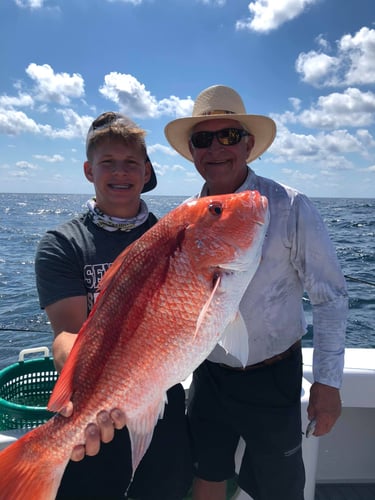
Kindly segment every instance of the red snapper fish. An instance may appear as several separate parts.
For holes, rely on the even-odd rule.
[[[55,498],[60,482],[74,446],[84,442],[84,431],[89,422],[95,422],[98,411],[119,407],[124,411],[132,448],[133,474],[149,445],[157,419],[162,418],[167,389],[187,378],[208,355],[219,341],[232,353],[239,356],[242,348],[238,344],[248,345],[245,328],[238,310],[240,301],[259,264],[262,246],[269,219],[267,199],[254,190],[240,193],[189,200],[169,213],[145,234],[120,254],[102,280],[100,293],[93,309],[78,334],[77,339],[52,393],[48,406],[51,411],[58,412],[71,400],[75,407],[70,419],[57,414],[44,424],[30,431],[0,453],[0,500],[47,500]]]

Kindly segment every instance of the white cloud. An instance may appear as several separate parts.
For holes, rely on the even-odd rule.
[[[30,177],[29,172],[28,172],[24,170],[14,170],[9,172],[9,176],[17,178],[17,180],[24,181],[24,182],[28,181]]]
[[[85,139],[88,130],[93,120],[93,117],[86,115],[80,115],[71,109],[62,109],[57,111],[62,117],[65,123],[65,127],[61,129],[53,129],[49,130],[47,135],[53,138],[58,138],[71,139],[75,138],[80,137]]]
[[[86,115],[80,115],[70,108],[66,107],[73,98],[82,98],[84,91],[84,80],[79,74],[55,73],[52,67],[47,64],[41,65],[31,63],[25,71],[35,84],[29,93],[22,91],[24,83],[19,81],[15,85],[17,96],[0,95],[0,134],[15,135],[22,133],[43,134],[47,137],[54,138],[72,139],[78,137],[85,138],[88,129],[94,117]],[[105,76],[104,83],[99,90],[102,95],[116,104],[122,112],[136,118],[157,118],[163,115],[178,117],[190,114],[194,103],[190,97],[183,99],[173,96],[164,98],[159,101],[132,75],[113,72]],[[51,125],[38,123],[35,119],[31,118],[23,111],[17,111],[17,107],[28,108],[41,114],[49,113],[48,104],[55,103],[65,107],[55,109],[54,113],[62,117],[65,127],[57,128]]]
[[[350,35],[343,36],[339,45],[340,52],[347,55],[351,62],[349,69],[346,76],[346,81],[348,85],[359,84],[370,84],[375,82],[375,30],[363,27],[353,37]]]
[[[295,65],[297,73],[303,74],[303,81],[312,85],[318,85],[322,79],[326,79],[329,74],[330,78],[337,73],[340,66],[340,61],[338,58],[314,51],[309,51],[311,52],[299,54]]]
[[[360,151],[362,146],[361,142],[358,138],[351,134],[346,130],[337,130],[328,134],[320,133],[316,136],[317,143],[319,144],[319,147],[323,149],[330,154],[356,152]]]
[[[375,121],[375,92],[363,92],[356,88],[348,88],[343,93],[335,92],[325,96],[321,96],[308,109],[304,109],[300,99],[289,98],[289,100],[293,109],[281,114],[272,116],[277,123],[278,133],[274,143],[269,150],[272,154],[270,161],[274,163],[282,163],[311,164],[325,169],[326,172],[330,170],[341,171],[355,168],[350,155],[356,154],[365,161],[373,162],[375,149],[375,138],[366,127],[370,127]],[[314,129],[312,133],[303,133],[303,129]],[[291,124],[293,128],[293,132],[288,128]]]
[[[3,134],[12,136],[19,135],[23,133],[27,133],[37,135],[43,135],[52,138],[62,138],[66,139],[81,138],[85,138],[89,127],[94,117],[85,115],[81,116],[71,109],[64,109],[55,111],[62,116],[65,124],[65,128],[57,129],[48,124],[42,124],[38,123],[33,119],[28,117],[24,112],[11,109],[5,109],[0,107],[0,134]]]
[[[316,43],[323,49],[330,50],[330,45],[328,41],[326,40],[322,34],[319,34],[316,38]]]
[[[186,171],[186,178],[190,181],[197,181],[195,180],[200,179],[200,176],[198,175],[196,170],[191,170],[193,171]]]
[[[359,129],[356,131],[356,135],[361,144],[364,149],[364,156],[366,156],[366,153],[371,154],[371,150],[375,148],[375,137],[372,136],[368,130],[364,129]]]
[[[168,98],[162,99],[158,104],[158,110],[160,115],[167,115],[176,117],[185,117],[191,115],[194,104],[194,102],[189,95],[186,99],[182,99],[175,96],[171,96]]]
[[[14,0],[14,2],[18,8],[27,9],[32,12],[36,12],[42,9],[44,13],[47,12],[54,15],[61,13],[61,7],[58,5],[48,5],[49,2],[52,3],[51,0]]]
[[[310,173],[302,172],[298,170],[284,168],[280,170],[282,171],[282,173],[286,174],[292,177],[297,180],[313,180],[319,175],[315,173]]]
[[[66,105],[70,104],[71,98],[81,98],[84,94],[84,79],[78,74],[69,75],[68,73],[55,73],[51,66],[47,64],[39,65],[32,63],[27,67],[26,72],[31,79],[35,82],[35,99],[46,102],[53,102],[62,105]]]
[[[313,50],[299,55],[296,62],[296,70],[300,74],[303,81],[315,86],[340,86],[363,85],[375,83],[375,30],[363,26],[354,36],[347,34],[342,37],[337,43],[337,51],[336,55],[331,55]],[[323,43],[323,37],[318,38],[318,42],[322,49],[329,49],[329,42]]]
[[[316,105],[307,110],[303,111],[299,116],[299,120],[305,127],[324,128],[361,127],[372,125],[375,120],[375,94],[372,92],[362,92],[358,89],[354,88],[348,88],[342,93],[335,92],[328,95],[319,97]]]
[[[140,118],[147,117],[152,117],[157,115],[157,103],[156,99],[150,92],[146,90],[145,85],[140,83],[136,78],[128,74],[123,74],[116,72],[112,72],[104,76],[104,85],[100,88],[100,92],[103,96],[117,104],[123,112],[131,116]]]
[[[148,151],[150,154],[159,152],[168,156],[177,156],[178,154],[175,150],[168,146],[167,146],[160,144],[155,144],[147,147]]]
[[[35,134],[40,132],[40,128],[38,124],[32,119],[27,116],[24,112],[14,110],[10,110],[0,109],[0,134],[13,135],[17,135],[26,132]]]
[[[346,130],[337,130],[330,132],[319,132],[315,135],[292,132],[282,122],[278,123],[278,133],[274,143],[270,149],[272,156],[268,161],[281,164],[287,163],[304,164],[311,164],[325,169],[346,170],[354,168],[354,166],[349,159],[344,156],[348,154],[356,153],[365,158],[370,154],[367,145],[375,146],[375,139],[366,131],[358,131],[352,134]]]
[[[36,154],[38,155],[33,155],[33,158],[44,161],[48,163],[60,163],[64,161],[64,157],[58,154],[55,154],[51,156],[46,155],[42,155]]]
[[[135,77],[129,74],[123,74],[116,72],[111,72],[105,76],[103,85],[100,89],[101,94],[108,99],[116,103],[122,112],[136,118],[156,118],[162,115],[177,116],[186,116],[191,110],[194,103],[190,97],[183,99],[173,96],[158,101],[146,88],[144,84],[140,83]]]
[[[156,171],[157,175],[162,177],[172,173],[186,172],[186,168],[183,166],[179,164],[161,164],[155,161],[153,161],[153,165]]]
[[[0,107],[4,108],[23,107],[33,107],[34,103],[34,100],[31,95],[22,93],[19,93],[18,96],[10,96],[4,95],[0,96]]]
[[[25,161],[19,161],[17,162],[16,163],[16,167],[23,170],[33,170],[37,168],[37,167],[29,162]]]
[[[105,0],[109,3],[128,3],[132,4],[136,6],[137,5],[141,5],[143,1],[144,0]]]
[[[196,0],[199,2],[205,5],[213,6],[217,6],[221,7],[225,5],[226,5],[226,0]]]
[[[299,111],[301,107],[301,99],[297,98],[295,98],[291,97],[290,99],[289,97],[289,102],[290,102],[295,111]]]
[[[185,172],[186,170],[187,169],[183,166],[178,164],[175,164],[171,166],[171,170],[174,172]]]
[[[16,5],[19,7],[23,8],[38,9],[43,7],[45,0],[15,0]]]
[[[375,95],[372,91],[364,92],[356,88],[348,88],[343,93],[335,92],[318,98],[317,102],[311,105],[311,107],[300,112],[301,104],[298,100],[297,102],[300,108],[296,108],[292,98],[288,99],[294,107],[294,111],[287,111],[281,115],[274,115],[279,123],[285,124],[289,123],[300,124],[308,128],[327,129],[338,129],[346,127],[366,127],[372,125],[375,121]]]
[[[293,133],[285,127],[279,128],[277,137],[272,147],[272,152],[274,156],[274,161],[277,163],[282,163],[290,161],[298,163],[304,163],[311,160],[318,155],[319,145],[315,136],[310,134],[309,135]]]
[[[258,32],[265,33],[270,31],[276,29],[286,22],[291,20],[302,14],[305,9],[310,5],[317,3],[318,0],[258,0],[249,3],[248,7],[250,11],[251,17],[236,22],[236,29],[240,30],[245,29]]]

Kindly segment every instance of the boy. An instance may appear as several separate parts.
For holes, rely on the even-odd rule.
[[[58,371],[62,369],[78,333],[94,304],[100,279],[121,251],[148,230],[157,220],[141,197],[141,193],[154,189],[157,182],[154,170],[147,154],[144,138],[145,132],[125,116],[115,112],[105,112],[95,119],[88,132],[86,143],[87,159],[84,163],[84,175],[95,187],[95,197],[87,202],[87,212],[54,230],[48,231],[41,241],[37,250],[35,267],[40,306],[45,309],[54,333],[53,351],[55,364]],[[179,384],[168,390],[168,402],[164,417],[156,426],[152,443],[136,472],[128,493],[130,497],[145,500],[177,500],[183,498],[190,485],[192,468],[185,416],[185,397],[183,387]],[[99,454],[86,457],[78,462],[69,462],[58,492],[57,499],[123,499],[131,478],[131,461],[129,436],[126,428],[113,431],[113,423],[108,418],[108,414],[102,413],[103,423],[109,430],[110,438],[104,438]],[[108,443],[114,433],[116,437]]]

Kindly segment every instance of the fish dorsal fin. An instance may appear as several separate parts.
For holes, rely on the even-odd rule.
[[[225,350],[228,353],[235,357],[241,362],[242,366],[246,366],[248,361],[249,348],[248,345],[248,332],[243,318],[240,312],[238,311],[233,321],[230,322],[224,331],[219,343]]]
[[[72,382],[73,378],[73,374],[72,370],[66,370],[65,368],[68,364],[64,364],[64,369],[61,373],[58,380],[59,384],[56,383],[48,402],[47,409],[52,412],[60,412],[67,404],[71,399],[73,391],[73,386]]]
[[[197,320],[196,328],[194,334],[194,338],[195,338],[204,320],[208,310],[212,302],[221,281],[221,277],[219,275],[216,280],[212,291],[208,299],[200,312],[199,316]]]
[[[131,443],[132,459],[132,465],[133,475],[149,446],[152,438],[155,427],[159,418],[163,418],[165,405],[167,401],[167,396],[165,392],[161,397],[148,407],[147,411],[141,415],[131,420],[126,421]],[[124,411],[126,415],[126,410],[124,407]]]

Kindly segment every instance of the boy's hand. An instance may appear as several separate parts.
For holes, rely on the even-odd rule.
[[[85,443],[74,447],[72,451],[71,458],[72,461],[79,461],[83,459],[85,455],[92,456],[96,455],[99,451],[101,442],[106,443],[112,441],[115,433],[115,429],[122,429],[126,424],[125,415],[120,409],[116,408],[109,413],[106,411],[102,411],[97,414],[97,422],[88,424],[85,430]],[[61,410],[60,414],[65,417],[70,417],[73,412],[73,404],[71,401],[65,408]]]

